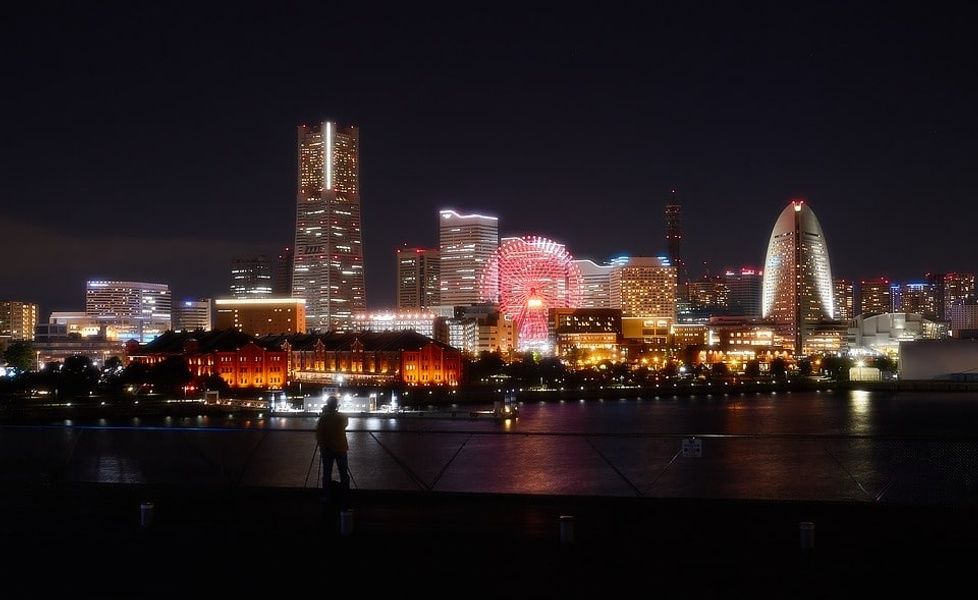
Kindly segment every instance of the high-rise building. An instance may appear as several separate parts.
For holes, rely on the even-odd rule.
[[[734,315],[752,317],[760,317],[762,313],[763,270],[751,267],[743,267],[738,270],[728,270],[725,274],[726,285],[729,291],[729,314]]]
[[[936,285],[928,282],[891,284],[891,297],[892,313],[914,313],[922,315],[929,320],[937,317],[939,304],[936,291]]]
[[[16,341],[25,340],[29,341],[34,339],[36,327],[38,323],[38,305],[19,301],[0,301],[0,337],[8,338]]]
[[[462,215],[453,210],[441,210],[439,218],[440,285],[440,303],[444,305],[462,305],[479,303],[481,299],[480,280],[483,268],[499,245],[498,226],[498,218],[475,214]]]
[[[833,281],[835,308],[836,311],[835,318],[841,321],[847,321],[855,318],[854,307],[854,285],[852,281],[843,279],[836,279]]]
[[[626,260],[618,261],[612,270],[610,280],[611,308],[621,309],[623,317],[639,317],[664,321],[671,325],[676,319],[677,269],[664,257],[630,257]]]
[[[891,284],[889,280],[885,278],[877,278],[860,281],[859,290],[859,306],[857,310],[857,314],[880,314],[892,312],[892,301]]]
[[[397,248],[396,253],[397,286],[396,295],[398,309],[411,309],[426,308],[440,304],[440,258],[438,249],[410,248]]]
[[[574,260],[581,273],[582,292],[580,308],[611,308],[611,296],[610,292],[612,265],[600,265],[590,260]]]
[[[209,331],[212,329],[212,304],[211,299],[207,298],[201,299],[188,299],[175,303],[173,307],[173,331],[196,331],[198,330]]]
[[[265,255],[253,255],[251,256],[239,256],[231,259],[231,274],[230,293],[233,298],[254,298],[271,297],[273,292],[272,283],[272,269]]]
[[[298,190],[292,297],[305,300],[307,330],[345,330],[349,328],[354,315],[363,313],[366,309],[359,178],[359,131],[357,127],[338,125],[332,122],[324,122],[311,126],[298,126]]]
[[[938,305],[937,319],[946,320],[950,318],[950,310],[952,306],[964,304],[973,301],[976,297],[975,274],[971,273],[927,273],[926,281],[934,285],[934,291]]]
[[[171,328],[171,296],[168,286],[164,284],[124,281],[91,280],[87,282],[86,295],[86,314],[104,326],[114,328],[118,339],[134,339],[141,342],[146,342],[154,339]]]
[[[724,278],[705,275],[701,279],[694,281],[689,281],[687,285],[687,295],[692,313],[707,317],[717,315],[726,314],[729,308],[729,289]]]
[[[685,263],[682,256],[681,206],[676,198],[676,191],[672,190],[670,199],[665,208],[666,228],[666,240],[668,259],[677,270],[677,282],[680,289],[684,289],[685,284],[688,280]]]
[[[294,253],[293,248],[290,246],[284,248],[278,255],[274,264],[272,278],[272,296],[280,298],[284,298],[291,297],[292,291],[292,282]]]
[[[793,347],[796,353],[800,353],[809,335],[821,321],[832,320],[835,314],[831,270],[825,237],[815,214],[803,201],[791,201],[778,217],[770,238],[765,262],[763,280],[762,316],[774,322],[784,343]]]
[[[306,333],[305,301],[301,299],[283,298],[256,298],[254,299],[217,299],[215,303],[217,311],[216,329],[233,329],[253,336]]]

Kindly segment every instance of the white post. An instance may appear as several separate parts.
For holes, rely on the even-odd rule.
[[[340,511],[340,531],[341,535],[346,536],[352,535],[354,528],[354,512],[351,508],[346,510]]]
[[[155,505],[151,502],[143,502],[140,506],[140,521],[141,527],[146,528],[150,527],[153,521],[154,517]]]
[[[813,522],[799,522],[800,540],[800,548],[804,550],[810,550],[814,548],[815,542],[815,526]]]
[[[571,515],[562,515],[559,517],[560,529],[560,542],[566,544],[573,543],[574,539],[574,527],[575,517]]]

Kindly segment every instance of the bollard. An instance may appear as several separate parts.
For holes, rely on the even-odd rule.
[[[352,534],[354,529],[354,511],[349,509],[347,510],[340,511],[340,533],[344,536],[348,536]]]
[[[562,515],[559,517],[560,529],[560,542],[566,544],[573,543],[574,539],[574,525],[575,517],[571,515]]]
[[[153,521],[155,507],[152,502],[142,502],[140,506],[140,521],[141,527],[146,528],[150,527]]]
[[[799,522],[800,540],[800,548],[803,550],[810,550],[814,548],[815,536],[815,526],[813,522]]]

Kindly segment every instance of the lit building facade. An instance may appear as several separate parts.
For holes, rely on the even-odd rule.
[[[827,245],[820,225],[813,211],[802,201],[792,201],[782,212],[776,222],[769,241],[764,268],[762,302],[762,316],[776,323],[780,334],[797,352],[801,351],[811,327],[823,320],[832,320],[834,316],[833,283]]]
[[[454,317],[447,319],[445,323],[449,344],[469,355],[476,356],[482,352],[508,354],[516,349],[517,337],[514,321],[499,311],[498,305],[484,303],[458,307],[454,312]]]
[[[14,341],[33,340],[38,321],[38,315],[39,309],[37,304],[18,301],[0,301],[0,338],[6,338]]]
[[[836,312],[835,319],[842,321],[849,321],[855,317],[854,310],[854,285],[852,281],[843,279],[835,279],[833,282],[835,306]]]
[[[950,323],[951,335],[956,338],[971,338],[978,337],[978,304],[971,302],[964,304],[956,304],[949,307],[947,317]]]
[[[344,330],[349,328],[355,315],[366,311],[359,177],[359,131],[357,127],[337,125],[331,121],[311,126],[298,126],[298,181],[296,233],[293,264],[292,297],[305,300],[306,329],[310,331]]]
[[[666,331],[675,320],[676,311],[677,269],[665,257],[630,257],[616,262],[610,277],[611,307],[621,310],[623,317],[636,317],[657,322],[665,322]]]
[[[172,299],[168,286],[164,284],[124,281],[91,280],[87,282],[86,293],[86,315],[102,325],[113,328],[117,339],[127,340],[132,339],[144,342],[154,339],[172,327]]]
[[[611,308],[611,279],[612,265],[600,265],[590,260],[574,260],[581,273],[581,287],[582,291],[580,304],[580,308]]]
[[[548,316],[550,333],[555,355],[566,359],[576,354],[577,361],[594,360],[617,359],[620,339],[622,335],[622,319],[620,310],[604,308],[550,308]]]
[[[231,274],[230,293],[233,298],[256,298],[271,297],[273,290],[272,267],[264,255],[234,257],[231,261]]]
[[[892,312],[892,301],[891,284],[888,279],[880,277],[880,278],[869,279],[860,281],[859,292],[859,303],[858,314],[880,314]]]
[[[212,316],[213,312],[212,300],[208,298],[200,299],[186,300],[178,302],[174,305],[173,314],[173,331],[194,331],[198,330],[209,331],[213,328]]]
[[[353,323],[353,331],[414,331],[434,339],[444,339],[447,335],[442,331],[445,319],[432,313],[419,311],[399,311],[397,312],[384,312],[368,313],[355,317]]]
[[[946,336],[947,327],[916,313],[885,313],[872,315],[860,315],[854,319],[853,326],[848,329],[847,344],[849,351],[885,354],[892,357],[899,357],[900,343],[920,339],[936,339]]]
[[[939,303],[936,290],[937,285],[927,282],[920,283],[904,283],[891,285],[891,295],[892,311],[896,313],[914,313],[923,315],[928,318],[935,319],[939,313]]]
[[[975,273],[964,273],[953,272],[949,273],[927,273],[926,282],[933,284],[938,306],[937,318],[943,320],[950,319],[950,310],[952,306],[973,302],[976,298]]]
[[[219,299],[215,301],[217,316],[215,329],[221,330],[230,329],[250,335],[257,336],[280,334],[304,333],[308,322],[305,313],[305,301],[301,299],[285,298],[258,298],[254,299]]]
[[[130,361],[150,365],[160,363],[173,356],[182,357],[192,375],[203,378],[217,373],[231,388],[283,389],[289,382],[289,354],[285,350],[262,343],[251,336],[232,329],[225,329],[208,332],[169,332],[147,344],[131,342],[126,345],[126,353]]]
[[[689,310],[694,317],[707,317],[726,314],[729,309],[729,300],[730,294],[725,278],[705,276],[701,279],[687,283],[687,296],[689,303]]]
[[[263,346],[284,349],[289,355],[289,375],[293,380],[319,383],[336,384],[340,382],[354,385],[399,383],[413,386],[458,385],[462,380],[462,355],[459,350],[412,331],[373,332],[313,334],[285,336],[267,336],[257,341]]]
[[[728,270],[725,274],[725,281],[729,291],[728,310],[729,314],[750,317],[761,317],[762,310],[763,270],[752,267],[743,267],[738,270]]]
[[[440,210],[439,217],[440,301],[444,305],[461,305],[479,303],[481,299],[480,280],[483,269],[499,245],[498,221],[496,217],[473,214],[462,215],[453,210]]]
[[[440,305],[440,255],[438,249],[412,248],[398,248],[395,253],[396,257],[397,288],[396,295],[398,309],[423,309]]]

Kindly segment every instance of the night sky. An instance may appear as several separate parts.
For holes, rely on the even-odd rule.
[[[497,214],[502,234],[542,234],[563,242],[577,258],[664,253],[663,206],[673,186],[683,205],[685,250],[691,276],[736,265],[761,263],[775,218],[791,198],[806,198],[823,224],[836,276],[918,278],[928,270],[978,270],[972,234],[977,221],[978,54],[971,20],[945,8],[832,7],[782,8],[782,2],[718,10],[707,3],[640,13],[566,12],[385,12],[376,7],[358,14],[270,2],[265,9],[134,6],[76,3],[8,12],[0,22],[2,144],[0,148],[0,297],[40,302],[44,320],[50,310],[83,309],[85,279],[102,276],[169,283],[177,297],[226,295],[230,257],[236,254],[270,253],[292,241],[295,209],[295,125],[329,119],[361,126],[362,202],[368,305],[376,309],[394,303],[394,248],[401,244],[436,245],[438,208]]]

